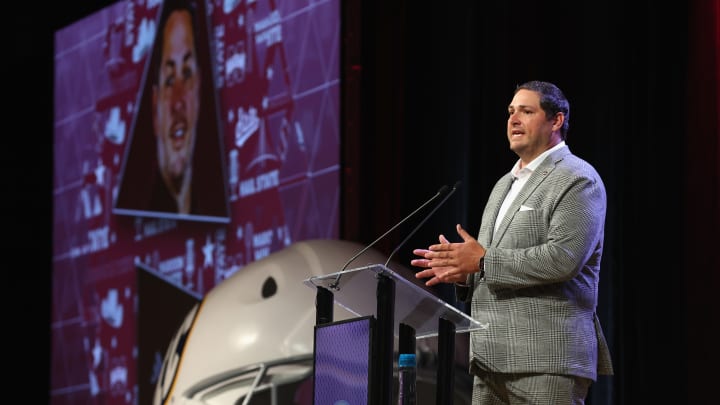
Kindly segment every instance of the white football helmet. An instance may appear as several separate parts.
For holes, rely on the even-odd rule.
[[[303,283],[307,278],[334,273],[340,270],[347,261],[364,247],[356,243],[338,240],[309,240],[295,243],[246,266],[210,290],[198,305],[191,309],[167,348],[153,398],[153,405],[313,405],[312,392],[314,327],[316,322],[316,292]],[[418,351],[424,353],[418,372],[418,392],[423,391],[424,384],[434,390],[434,373],[436,347],[432,347],[432,339],[422,339],[417,342]],[[376,250],[370,248],[351,263],[353,268],[383,263],[388,258]],[[335,303],[332,319],[336,321],[358,316]],[[428,381],[423,382],[423,367],[427,368]],[[460,395],[455,402],[459,404],[468,403]],[[369,297],[375,297],[374,292],[369,292]],[[466,347],[461,356],[467,356]],[[394,262],[391,268],[399,266]]]

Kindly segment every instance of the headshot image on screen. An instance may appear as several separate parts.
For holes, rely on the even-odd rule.
[[[187,219],[215,222],[230,222],[221,137],[208,41],[208,34],[203,1],[169,0],[163,3],[152,52],[144,73],[144,81],[129,144],[126,153],[114,210],[117,214]]]

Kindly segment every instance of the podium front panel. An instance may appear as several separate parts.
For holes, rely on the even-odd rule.
[[[371,403],[369,390],[372,365],[372,336],[374,324],[374,318],[369,316],[315,325],[313,381],[313,392],[314,404],[357,404],[366,405]]]
[[[418,339],[438,335],[440,317],[454,323],[456,333],[462,333],[481,328],[481,324],[466,314],[445,301],[411,282],[384,265],[377,264],[325,275],[312,277],[304,280],[304,284],[315,290],[319,287],[325,288],[333,293],[335,302],[342,307],[359,316],[377,316],[377,301],[376,292],[379,277],[387,277],[395,282],[395,296],[394,335],[398,336],[400,322],[414,328]]]

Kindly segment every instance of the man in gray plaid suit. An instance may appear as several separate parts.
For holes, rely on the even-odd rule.
[[[600,176],[590,164],[571,153],[565,142],[569,125],[569,103],[560,89],[551,83],[532,81],[518,86],[508,107],[507,135],[510,147],[519,157],[511,171],[499,179],[491,193],[483,213],[478,239],[473,238],[459,224],[456,229],[463,242],[453,244],[443,235],[439,235],[439,243],[413,252],[417,257],[410,264],[423,268],[415,277],[425,279],[428,286],[440,283],[455,283],[458,299],[470,303],[471,315],[481,324],[481,328],[471,332],[470,371],[474,376],[473,404],[583,404],[591,384],[601,374],[613,374],[610,354],[596,312],[606,209],[606,192]]]

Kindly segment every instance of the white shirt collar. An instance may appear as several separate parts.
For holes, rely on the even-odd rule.
[[[563,140],[551,148],[545,151],[532,160],[528,165],[521,169],[519,169],[521,160],[519,158],[511,170],[511,174],[515,177],[523,177],[527,176],[535,170],[543,161],[548,155],[557,150],[565,146],[565,142]]]

